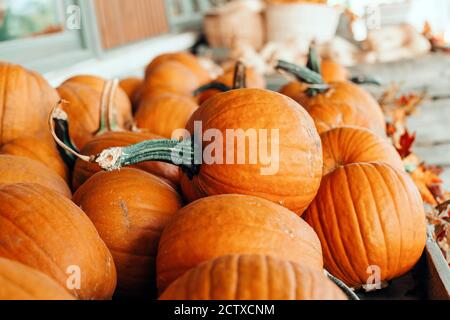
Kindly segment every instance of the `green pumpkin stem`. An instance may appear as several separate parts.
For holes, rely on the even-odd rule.
[[[376,79],[372,77],[363,75],[359,75],[361,76],[356,76],[351,78],[350,81],[356,84],[360,85],[369,84],[379,86],[381,86],[381,83]]]
[[[217,90],[222,92],[226,92],[232,90],[232,88],[222,83],[218,82],[213,82],[206,84],[198,88],[193,92],[193,96],[196,96],[208,90]]]
[[[310,49],[309,47],[308,59],[306,67],[311,70],[319,74],[321,74],[321,66],[319,56],[315,47],[314,44],[311,44]]]
[[[310,70],[309,68],[296,65],[279,59],[275,68],[289,73],[293,75],[300,81],[306,83],[310,85],[307,91],[307,95],[314,96],[320,93],[326,92],[330,87],[324,81],[320,73]]]
[[[240,89],[245,88],[247,87],[246,78],[246,68],[245,64],[240,61],[238,61],[235,66],[234,72],[233,89]]]

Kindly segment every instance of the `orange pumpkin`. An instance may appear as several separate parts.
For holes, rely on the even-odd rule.
[[[194,73],[200,85],[208,83],[211,80],[207,70],[200,64],[198,59],[193,54],[186,52],[178,52],[174,53],[169,53],[160,55],[154,59],[152,61],[146,68],[146,78],[156,69],[167,62],[176,62],[181,64],[188,69],[193,73]]]
[[[66,289],[61,286],[48,276],[38,271],[20,263],[8,259],[0,258],[0,300],[74,300],[74,297],[66,291]]]
[[[136,125],[139,129],[148,131],[166,138],[171,138],[175,130],[185,128],[187,122],[198,106],[192,99],[184,96],[172,94],[166,94],[150,99],[146,99],[141,102],[135,116]]]
[[[82,148],[96,133],[100,129],[101,106],[103,86],[105,82],[102,78],[88,77],[91,82],[84,80],[84,82],[79,79],[86,79],[85,77],[77,79],[70,79],[57,88],[61,98],[70,103],[64,105],[64,110],[68,116],[71,128],[70,134],[74,142],[78,148]],[[115,116],[118,126],[122,128],[130,127],[132,121],[131,105],[127,97],[124,92],[119,90],[116,94],[114,106],[116,112]]]
[[[158,139],[160,137],[150,133],[126,132],[108,132],[96,137],[95,137],[87,143],[81,151],[83,154],[96,154],[107,148],[112,147],[125,146],[151,139]],[[179,184],[179,171],[177,167],[173,165],[161,162],[144,162],[135,167],[156,175],[160,177],[176,188]],[[73,173],[72,184],[73,189],[76,190],[88,179],[93,175],[102,169],[96,164],[78,160],[75,165]]]
[[[381,281],[387,281],[405,274],[417,263],[423,251],[426,240],[426,222],[422,200],[416,187],[408,175],[386,164],[379,162],[377,163],[355,163],[339,167],[324,177],[318,194],[305,215],[307,221],[317,233],[322,243],[325,267],[329,272],[345,282],[349,286],[358,287],[368,284],[373,284],[371,278],[374,274]]]
[[[185,272],[201,263],[217,257],[229,254],[261,254],[272,255],[290,261],[298,262],[320,270],[322,266],[322,255],[319,241],[313,230],[301,219],[290,211],[269,201],[260,198],[238,195],[222,195],[201,199],[179,210],[163,231],[159,246],[157,260],[157,273],[158,287],[161,291]]]
[[[16,139],[9,142],[0,147],[0,154],[19,156],[38,161],[45,165],[57,173],[67,182],[69,181],[69,170],[60,155],[54,143],[52,144],[47,141],[31,137],[25,137]]]
[[[19,156],[5,155],[0,155],[0,185],[4,184],[25,183],[35,183],[40,184],[59,193],[67,198],[71,198],[71,192],[66,182],[57,173],[38,161],[28,158]]]
[[[117,293],[128,296],[143,295],[148,295],[152,288],[156,288],[156,253],[160,235],[169,218],[181,207],[181,199],[175,190],[165,182],[155,176],[140,170],[127,168],[116,172],[100,172],[91,177],[74,195],[74,202],[82,208],[96,227],[100,235],[112,253],[116,265],[118,278]]]
[[[322,142],[324,166],[323,175],[329,174],[337,168],[348,164],[362,162],[385,162],[400,170],[404,170],[404,165],[398,153],[391,143],[375,134],[371,131],[367,129],[355,127],[340,127],[328,131],[321,135]]]
[[[137,93],[142,85],[144,81],[143,79],[135,77],[128,77],[130,78],[125,78],[121,80],[119,84],[120,86],[127,95],[129,99],[132,103],[134,111],[136,108],[137,110],[137,104],[136,97]]]
[[[92,223],[84,213],[73,203],[68,199],[53,191],[37,184],[11,184],[0,186],[0,257],[17,261],[42,272],[51,277],[75,296],[81,299],[110,299],[116,286],[116,274],[113,260],[111,255]]]
[[[50,111],[59,99],[58,94],[46,81],[43,77],[36,73],[25,69],[20,66],[2,62],[0,62],[0,120],[0,146],[18,138],[29,136],[45,139],[51,142],[51,137],[48,129],[47,120]]]
[[[319,270],[312,269],[297,263],[278,259],[274,257],[262,255],[227,255],[204,263],[195,268],[190,270],[170,285],[160,298],[162,300],[347,300],[345,294]]]
[[[348,81],[340,82],[334,82],[326,84],[322,77],[311,70],[280,61],[278,67],[293,73],[301,79],[304,83],[300,83],[297,81],[287,84],[279,92],[292,98],[302,105],[310,113],[320,134],[334,128],[347,125],[352,125],[370,129],[381,136],[386,136],[386,124],[382,110],[376,100],[364,89]],[[311,89],[311,85],[320,87],[320,89]]]
[[[351,75],[348,69],[347,69],[340,64],[328,59],[325,59],[321,61],[321,72],[323,79],[326,83],[341,82],[343,82],[348,81]]]

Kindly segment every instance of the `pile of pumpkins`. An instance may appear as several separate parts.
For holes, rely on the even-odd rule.
[[[264,89],[264,78],[246,69],[247,88],[219,91],[219,86],[233,88],[234,70],[227,70],[217,79],[212,79],[195,56],[184,52],[160,55],[150,63],[143,79],[125,78],[109,97],[114,105],[114,128],[101,126],[106,80],[98,77],[82,75],[70,78],[57,88],[52,88],[40,75],[16,65],[0,62],[0,299],[108,299],[113,298],[210,299],[347,299],[342,290],[325,275],[324,269],[353,289],[367,285],[370,266],[380,267],[379,281],[387,282],[408,272],[420,258],[426,242],[426,224],[422,200],[416,187],[404,170],[400,157],[385,136],[385,121],[379,105],[364,89],[350,82],[346,70],[336,64],[322,61],[321,73],[280,63],[280,68],[294,73],[299,79],[282,88],[280,93]],[[62,98],[71,141],[83,155],[95,155],[108,148],[126,146],[146,141],[169,141],[174,130],[184,128],[193,133],[195,121],[202,121],[204,129],[216,129],[223,133],[228,129],[279,129],[279,171],[272,175],[260,175],[263,164],[201,164],[193,175],[166,161],[138,161],[133,166],[111,172],[103,171],[98,164],[80,159],[73,163],[65,161],[49,130],[49,114]]]

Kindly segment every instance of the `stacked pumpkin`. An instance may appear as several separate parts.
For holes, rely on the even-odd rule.
[[[161,55],[149,64],[144,79],[130,78],[118,83],[91,76],[76,76],[54,90],[40,76],[16,66],[5,65],[0,68],[0,84],[8,84],[1,111],[17,123],[25,123],[28,129],[12,125],[1,127],[0,186],[0,298],[35,299],[107,299],[113,297],[153,297],[159,295],[161,299],[346,299],[345,293],[323,273],[323,267],[350,286],[357,288],[368,284],[367,268],[379,266],[379,281],[388,281],[410,270],[421,255],[425,241],[425,216],[418,191],[403,170],[400,158],[384,137],[384,119],[378,105],[364,89],[332,74],[323,79],[315,61],[309,69],[281,62],[279,67],[295,74],[298,79],[278,93],[264,89],[264,80],[250,69],[241,70],[240,82],[237,70],[228,70],[214,81],[195,56],[186,52]],[[251,163],[239,163],[239,152],[251,158],[250,144],[240,150],[235,144],[237,137],[226,136],[233,129],[237,132],[255,129],[268,131],[265,146],[271,146],[270,162],[260,151]],[[28,117],[30,105],[15,98],[35,95],[34,89],[47,94],[37,95],[32,108],[38,115],[31,121]],[[199,161],[198,155],[209,155],[211,161]],[[51,113],[51,131],[47,130],[47,116]],[[52,132],[59,145],[59,150],[49,137]],[[29,85],[14,84],[13,77]],[[63,100],[53,112],[59,96]],[[198,123],[206,135],[199,135]]]

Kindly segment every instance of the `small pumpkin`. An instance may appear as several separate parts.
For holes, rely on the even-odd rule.
[[[135,119],[137,127],[142,130],[148,131],[166,138],[171,138],[175,130],[185,128],[187,122],[198,106],[191,98],[180,95],[172,94],[164,94],[151,99],[146,99],[141,102],[135,116]]]
[[[348,81],[327,83],[326,84],[321,75],[308,69],[288,63],[280,60],[277,68],[293,73],[301,82],[295,81],[288,84],[281,89],[280,93],[284,94],[292,98],[302,105],[309,112],[313,119],[320,134],[334,128],[342,126],[350,125],[362,127],[370,129],[381,136],[386,136],[386,124],[382,110],[378,103],[366,90],[359,86]]]
[[[91,177],[85,184],[78,189],[74,196],[74,202],[81,207],[96,227],[100,235],[110,250],[114,259],[118,277],[117,294],[128,296],[148,296],[152,288],[156,288],[156,254],[159,238],[164,227],[173,214],[182,206],[181,198],[172,187],[157,177],[140,170],[127,168],[120,171],[112,172],[100,172]]]
[[[168,287],[159,299],[164,300],[348,300],[343,292],[330,280],[324,275],[323,271],[312,269],[301,264],[279,259],[271,256],[259,255],[227,255],[206,262],[187,272]]]
[[[89,218],[70,200],[47,188],[37,184],[10,184],[0,186],[0,257],[14,260],[47,274],[76,297],[83,299],[110,299],[113,293],[116,285],[116,273],[113,260],[111,255]]]
[[[321,135],[324,164],[323,175],[329,174],[340,166],[344,166],[351,163],[368,162],[385,162],[400,170],[404,170],[404,165],[397,151],[387,140],[380,137],[371,131],[367,129],[355,127],[339,127],[326,132]]]
[[[162,138],[151,133],[127,132],[107,132],[103,134],[95,137],[86,144],[81,150],[82,153],[87,154],[95,154],[100,153],[103,149],[113,147],[127,146],[147,140],[157,139]],[[160,177],[175,187],[178,187],[179,183],[179,171],[177,167],[168,163],[158,162],[143,162],[134,167],[156,175]],[[93,175],[101,170],[98,164],[86,162],[78,159],[73,170],[72,186],[75,191],[88,179]]]
[[[133,106],[133,110],[136,110],[138,105],[137,104],[136,97],[137,93],[142,85],[144,81],[143,79],[135,77],[127,77],[129,78],[125,78],[120,81],[119,85],[122,89],[127,95]]]
[[[321,73],[323,80],[327,83],[339,82],[343,82],[349,80],[351,76],[349,70],[340,64],[332,60],[328,59],[323,59],[320,64],[321,68]]]
[[[27,157],[7,155],[0,155],[0,185],[6,184],[23,183],[37,183],[49,188],[68,198],[71,198],[72,194],[67,184],[62,177],[39,161],[33,160]]]
[[[69,181],[69,169],[61,157],[55,144],[51,142],[31,137],[26,137],[13,140],[0,147],[0,154],[19,156],[38,161],[45,165],[57,173],[67,182]]]
[[[192,54],[188,52],[177,52],[173,53],[168,53],[160,55],[153,59],[146,69],[146,78],[156,69],[167,62],[176,62],[181,64],[188,69],[193,73],[194,73],[200,85],[208,83],[211,80],[207,70],[200,64],[198,59]]]
[[[48,115],[54,104],[59,100],[58,93],[47,82],[42,76],[36,73],[25,69],[20,66],[8,63],[0,62],[0,119],[2,119],[0,126],[0,146],[18,138],[29,136],[44,139],[50,142],[52,141],[48,130],[47,123]]]
[[[0,300],[74,300],[74,297],[66,291],[66,289],[58,284],[53,279],[38,271],[20,263],[8,259],[0,258]]]
[[[68,102],[64,107],[64,111],[67,113],[71,127],[70,133],[73,140],[77,147],[81,148],[99,131],[101,122],[100,122],[102,110],[102,94],[106,83],[103,79],[95,77],[87,77],[88,81],[85,76],[78,78],[72,78],[64,83],[57,89],[62,99]],[[124,92],[120,89],[114,96],[114,108],[115,112],[114,117],[117,123],[120,128],[128,128],[132,122],[131,104]],[[124,99],[119,99],[120,96]]]
[[[201,199],[179,210],[164,229],[160,241],[157,259],[157,273],[158,289],[163,290],[171,283],[185,272],[201,263],[220,256],[231,254],[260,254],[273,255],[285,260],[298,262],[320,270],[322,266],[322,255],[319,241],[313,230],[301,219],[292,212],[267,200],[254,197],[239,195],[222,195]]]
[[[359,287],[373,283],[369,281],[372,274],[377,273],[380,281],[387,281],[405,274],[416,264],[422,254],[426,240],[426,221],[422,199],[412,180],[407,174],[384,163],[354,163],[339,167],[324,177],[318,194],[305,215],[307,221],[317,233],[321,241],[324,255],[324,263],[327,270],[350,286]]]

